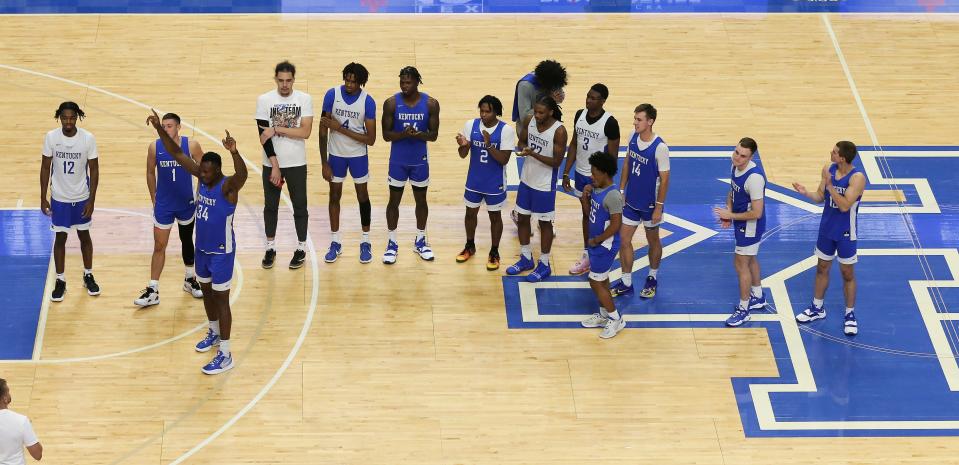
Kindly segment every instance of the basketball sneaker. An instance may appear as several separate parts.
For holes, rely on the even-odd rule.
[[[648,299],[654,297],[656,293],[657,287],[657,279],[651,276],[647,276],[644,286],[640,293],[640,297]]]
[[[140,296],[140,297],[134,300],[134,305],[141,307],[145,307],[159,304],[160,300],[158,291],[149,286],[148,285]]]
[[[526,276],[526,281],[533,283],[539,282],[548,278],[551,276],[551,267],[546,263],[539,261],[533,271]]]
[[[335,241],[330,243],[329,249],[324,258],[326,263],[332,263],[336,261],[338,257],[342,252],[342,247],[340,243]]]
[[[490,252],[486,265],[486,269],[489,271],[494,271],[498,269],[500,265],[500,257],[498,253]]]
[[[846,312],[844,319],[844,334],[851,336],[855,336],[858,332],[858,326],[856,318],[854,312]]]
[[[423,260],[430,261],[434,261],[434,256],[433,252],[431,248],[428,244],[425,236],[421,237],[421,238],[414,240],[414,250]]]
[[[621,317],[615,320],[610,318],[606,321],[604,328],[602,332],[599,337],[605,339],[613,338],[626,326],[625,318]]]
[[[738,306],[736,306],[732,314],[725,322],[726,325],[732,327],[736,327],[750,321],[751,317],[748,310]]]
[[[750,295],[748,306],[749,310],[760,309],[765,307],[767,302],[764,295],[757,297]]]
[[[57,279],[55,283],[55,287],[51,294],[51,301],[58,302],[62,301],[66,290],[66,282],[63,280]]]
[[[581,325],[586,328],[592,328],[605,327],[609,319],[608,317],[604,316],[600,313],[595,313],[585,320],[581,321]]]
[[[386,250],[383,256],[382,260],[384,264],[394,264],[396,261],[398,250],[398,245],[393,241],[389,239]]]
[[[578,276],[584,274],[588,272],[590,268],[590,262],[587,254],[583,254],[583,256],[575,263],[570,267],[569,271],[570,275]]]
[[[232,355],[224,355],[223,352],[218,350],[216,356],[206,365],[202,368],[202,372],[208,375],[218,374],[229,370],[233,368],[233,362]]]
[[[820,319],[824,319],[826,315],[826,311],[824,306],[817,308],[811,303],[802,313],[796,315],[796,320],[800,323],[806,323]]]
[[[301,268],[304,264],[306,255],[304,250],[297,249],[294,253],[289,264],[289,269],[296,269]]]
[[[93,277],[92,272],[88,274],[84,274],[83,280],[84,282],[84,286],[90,296],[96,296],[100,294],[100,288]]]
[[[218,346],[220,343],[220,339],[219,335],[215,334],[212,329],[208,329],[206,337],[195,345],[195,350],[198,352],[206,352],[210,350],[215,346]]]
[[[532,270],[535,266],[531,258],[528,258],[522,255],[521,255],[519,260],[514,264],[507,268],[506,275],[516,275],[525,271]]]
[[[273,267],[275,262],[276,252],[274,249],[267,249],[263,258],[261,264],[264,269],[269,269]]]
[[[191,277],[184,280],[183,289],[186,292],[191,294],[195,298],[202,298],[203,294],[202,289],[199,283],[195,277]]]
[[[359,259],[362,264],[370,263],[373,259],[371,243],[369,242],[360,242],[360,252]]]
[[[457,263],[463,263],[469,260],[476,253],[475,248],[467,246],[457,255],[456,260]]]
[[[620,280],[616,280],[610,288],[610,292],[613,297],[632,294],[635,291],[632,285],[627,286]]]

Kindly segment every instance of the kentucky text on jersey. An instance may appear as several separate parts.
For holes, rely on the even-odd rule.
[[[544,147],[552,143],[552,140],[547,140],[534,134],[530,133],[528,136],[530,141],[530,145],[535,145],[538,149]],[[540,153],[541,155],[545,155],[552,156],[552,153],[544,154]],[[538,152],[539,154],[539,150],[535,150]]]
[[[426,115],[419,113],[398,113],[397,118],[402,121],[420,121],[424,120]]]
[[[334,108],[334,115],[339,116],[346,118],[358,119],[360,116],[360,112],[356,111],[352,111],[340,108]]]
[[[576,132],[578,136],[585,137],[592,139],[597,139],[604,136],[604,134],[586,129],[579,126],[576,127]]]
[[[206,197],[201,194],[199,194],[198,199],[198,203],[205,205],[214,206],[216,205],[216,199],[214,198],[210,198]]]
[[[72,160],[76,160],[81,159],[82,153],[72,152],[67,152],[55,151],[55,156],[56,158]]]

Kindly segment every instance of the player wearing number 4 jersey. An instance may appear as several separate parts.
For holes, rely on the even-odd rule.
[[[182,259],[186,268],[182,289],[196,298],[202,298],[202,291],[194,273],[194,248],[193,239],[195,204],[192,177],[164,148],[161,140],[158,139],[148,146],[147,161],[147,184],[154,210],[154,245],[151,266],[151,274],[149,284],[133,304],[142,307],[159,304],[159,279],[164,266],[167,246],[171,229],[176,221],[180,238]],[[173,140],[178,141],[184,154],[198,163],[203,153],[199,143],[179,134],[181,120],[179,116],[173,113],[168,113],[163,116],[161,123],[164,130]]]
[[[187,156],[161,125],[160,119],[154,112],[146,121],[155,128],[166,151],[189,173],[199,179],[200,183],[197,194],[196,223],[196,274],[202,288],[205,308],[209,322],[208,335],[195,346],[198,352],[210,351],[214,346],[220,346],[215,357],[201,369],[206,374],[216,374],[232,369],[234,362],[230,346],[232,319],[229,297],[234,264],[236,247],[233,229],[233,220],[240,190],[246,182],[248,173],[243,159],[237,150],[235,141],[227,131],[222,143],[232,156],[235,172],[234,176],[226,177],[222,172],[222,162],[219,153],[205,152],[199,164]]]
[[[502,102],[494,96],[486,95],[478,103],[480,117],[466,122],[461,133],[457,134],[458,152],[461,158],[471,157],[464,195],[464,202],[466,206],[465,224],[467,241],[465,247],[456,258],[458,263],[463,263],[476,254],[475,239],[478,212],[481,204],[485,203],[490,218],[491,236],[491,248],[487,262],[487,270],[493,271],[499,268],[500,260],[498,249],[503,229],[501,211],[506,199],[505,166],[508,162],[516,141],[515,131],[512,127],[499,119],[502,114]]]
[[[802,324],[825,318],[824,296],[829,283],[829,274],[833,259],[838,255],[843,282],[846,309],[844,317],[843,330],[846,335],[853,336],[858,333],[858,324],[854,311],[857,285],[854,274],[854,266],[857,261],[857,245],[858,235],[857,226],[858,210],[866,182],[864,174],[852,164],[857,154],[857,148],[853,142],[840,141],[833,148],[830,155],[831,163],[822,169],[822,180],[816,191],[809,191],[799,183],[793,183],[795,190],[816,203],[825,202],[821,219],[818,238],[815,251],[818,261],[812,304],[795,318]]]
[[[46,134],[43,147],[40,179],[41,209],[44,214],[51,216],[52,228],[55,232],[54,255],[56,279],[50,299],[55,302],[62,301],[66,290],[66,279],[64,275],[65,259],[65,246],[69,230],[76,230],[80,242],[84,269],[83,282],[88,294],[95,297],[101,293],[92,273],[93,246],[89,231],[91,225],[99,178],[97,146],[93,134],[76,126],[77,121],[83,119],[85,114],[75,102],[62,102],[55,113],[55,118],[61,122],[61,128],[50,131]],[[49,201],[47,197],[48,186],[51,192]]]

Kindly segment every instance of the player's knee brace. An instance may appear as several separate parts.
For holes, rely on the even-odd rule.
[[[369,226],[371,223],[371,204],[369,200],[364,202],[359,202],[361,222],[361,226]]]

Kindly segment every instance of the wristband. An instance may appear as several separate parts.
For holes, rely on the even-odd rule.
[[[665,205],[664,204],[663,202],[656,201],[655,204],[661,205]]]

